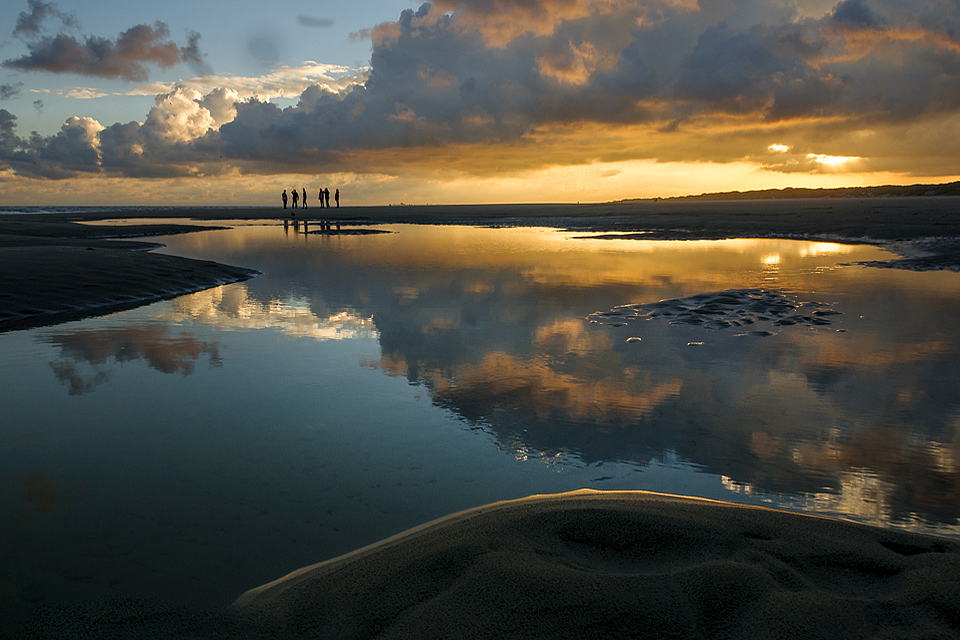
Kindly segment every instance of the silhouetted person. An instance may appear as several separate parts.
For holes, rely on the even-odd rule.
[[[297,190],[295,189],[293,190],[292,191],[292,208],[297,210],[298,206],[299,194]]]
[[[287,209],[288,198],[286,190],[283,190],[282,197],[283,209]]]
[[[326,207],[330,208],[330,193],[328,188],[324,188],[324,197],[326,205]]]
[[[303,188],[302,193],[303,193],[302,198],[302,206],[303,208],[307,208],[307,194],[305,188]]]
[[[335,189],[335,197],[336,207],[339,208],[339,200],[340,198],[339,189]]]
[[[322,187],[319,192],[318,198],[320,203],[320,207],[323,208],[324,206],[324,191]]]

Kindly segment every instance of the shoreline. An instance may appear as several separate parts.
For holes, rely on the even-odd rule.
[[[193,207],[159,208],[137,207],[122,211],[115,208],[86,210],[70,213],[8,214],[0,216],[0,223],[10,220],[66,223],[117,219],[138,220],[163,219],[221,220],[326,220],[364,224],[389,224],[394,223],[510,226],[545,226],[577,231],[636,233],[652,231],[655,239],[720,239],[736,237],[773,237],[801,239],[842,238],[848,241],[872,241],[907,240],[936,237],[960,237],[960,196],[927,196],[921,197],[847,198],[830,197],[741,200],[648,200],[590,204],[515,204],[366,206],[331,208],[283,209],[279,207]]]
[[[92,226],[57,220],[0,220],[0,333],[51,325],[120,311],[221,285],[248,279],[258,274],[255,270],[150,252],[161,244],[126,239],[224,228],[224,227],[176,225],[142,225],[135,227]]]
[[[151,253],[156,244],[130,239],[225,228],[221,226],[170,223],[170,219],[210,222],[237,220],[326,221],[363,227],[378,224],[403,224],[493,226],[537,226],[624,239],[675,240],[713,240],[748,237],[792,239],[878,245],[903,257],[869,266],[922,270],[960,270],[960,196],[872,198],[813,198],[724,201],[684,200],[637,201],[596,204],[386,206],[294,209],[248,207],[95,209],[71,212],[8,214],[0,215],[0,332],[43,326],[108,313],[256,276],[257,272],[244,268]],[[134,225],[83,224],[121,219],[143,221]],[[63,273],[71,274],[71,281],[63,282]]]

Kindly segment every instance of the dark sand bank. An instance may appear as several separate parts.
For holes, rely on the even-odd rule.
[[[836,520],[718,502],[648,493],[582,491],[497,503],[449,516],[350,554],[300,570],[242,595],[228,611],[205,614],[164,611],[103,609],[47,615],[45,626],[51,637],[116,638],[604,638],[960,638],[960,542],[857,525]]]
[[[617,233],[624,238],[661,239],[720,239],[744,237],[772,237],[790,239],[813,239],[882,245],[904,256],[904,260],[881,265],[912,269],[960,269],[960,196],[927,196],[923,197],[840,197],[711,201],[694,199],[633,201],[595,204],[464,205],[343,207],[338,209],[226,208],[185,208],[131,211],[122,215],[127,219],[174,218],[201,220],[274,219],[324,220],[349,224],[382,224],[389,223],[482,225],[487,226],[543,226],[583,232]],[[43,221],[76,222],[117,218],[117,211],[91,212],[76,214],[43,214]],[[40,216],[19,216],[24,221],[36,221]]]
[[[822,198],[729,201],[651,200],[596,204],[449,205],[343,207],[338,209],[226,208],[184,208],[132,211],[121,214],[126,219],[174,218],[206,220],[267,219],[293,219],[294,212],[299,219],[365,223],[386,223],[547,226],[587,231],[649,232],[656,238],[692,238],[711,239],[741,237],[824,238],[866,241],[911,240],[932,237],[960,237],[960,196],[952,197]],[[90,212],[76,214],[42,214],[43,220],[67,222],[118,218],[116,211]],[[15,216],[25,220],[37,220],[41,216]]]
[[[209,262],[151,253],[147,250],[160,246],[153,243],[109,240],[105,238],[158,235],[217,228],[182,225],[149,225],[130,227],[91,226],[61,220],[11,219],[0,219],[0,331],[47,325],[115,311],[251,277],[257,273],[251,270]]]

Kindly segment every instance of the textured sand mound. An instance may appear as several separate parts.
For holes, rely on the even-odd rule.
[[[681,299],[672,299],[651,303],[619,306],[609,311],[591,314],[588,319],[595,323],[617,327],[624,326],[636,321],[663,319],[671,324],[699,326],[710,329],[727,329],[757,325],[754,332],[758,335],[770,335],[769,328],[799,325],[814,326],[828,325],[832,323],[831,317],[841,315],[827,304],[818,302],[800,302],[777,291],[753,289],[733,289],[704,293]]]
[[[960,623],[960,543],[855,525],[833,520],[707,501],[636,492],[585,491],[499,503],[446,518],[358,552],[305,569],[241,596],[233,609],[254,626],[248,633],[287,638],[456,638],[474,637],[565,638],[665,637],[754,638],[956,637]]]

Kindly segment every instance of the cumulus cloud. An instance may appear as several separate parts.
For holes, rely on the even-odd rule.
[[[151,25],[137,25],[123,32],[114,40],[93,36],[79,39],[73,36],[62,33],[52,37],[44,37],[27,44],[29,53],[18,58],[9,59],[3,62],[4,67],[25,71],[44,71],[54,73],[74,73],[82,75],[138,81],[146,80],[149,74],[147,65],[154,64],[162,68],[168,68],[180,63],[202,65],[202,56],[199,51],[199,33],[189,34],[188,45],[181,47],[169,39],[169,28],[162,21]]]
[[[179,46],[170,39],[169,29],[165,23],[157,22],[152,25],[136,25],[119,34],[115,40],[92,35],[78,36],[65,32],[77,26],[75,18],[58,10],[55,3],[46,3],[41,0],[29,0],[29,11],[19,13],[12,35],[27,42],[28,54],[2,62],[4,67],[24,71],[42,71],[56,73],[73,73],[90,76],[144,81],[148,76],[148,65],[156,65],[164,69],[183,62],[198,68],[203,67],[203,55],[199,49],[199,33],[188,33],[186,46]],[[59,32],[51,36],[46,34],[46,26],[52,19],[59,22]]]
[[[564,153],[538,153],[540,165],[642,159],[724,162],[748,160],[778,171],[838,171],[845,163],[830,164],[824,159],[846,157],[846,165],[889,171],[898,152],[939,157],[953,172],[960,172],[958,136],[939,136],[939,144],[922,150],[919,141],[938,138],[921,132],[960,116],[960,11],[935,0],[844,0],[835,6],[823,0],[737,0],[703,4],[692,0],[437,0],[365,32],[373,44],[369,69],[355,70],[306,63],[303,67],[278,67],[262,78],[203,77],[163,91],[143,123],[115,124],[99,132],[98,171],[126,175],[208,175],[225,167],[250,173],[310,172],[351,164],[355,170],[390,171],[409,162],[445,162],[479,174],[504,170],[508,158],[534,159],[533,147],[554,150],[565,140]],[[141,35],[145,42],[168,46],[170,58],[129,56],[140,63],[182,60],[184,53],[156,29]],[[18,152],[40,158],[52,140],[29,139]],[[901,145],[904,127],[912,127],[917,143]],[[299,97],[295,106],[280,107],[270,99]],[[20,172],[9,152],[5,161]]]

